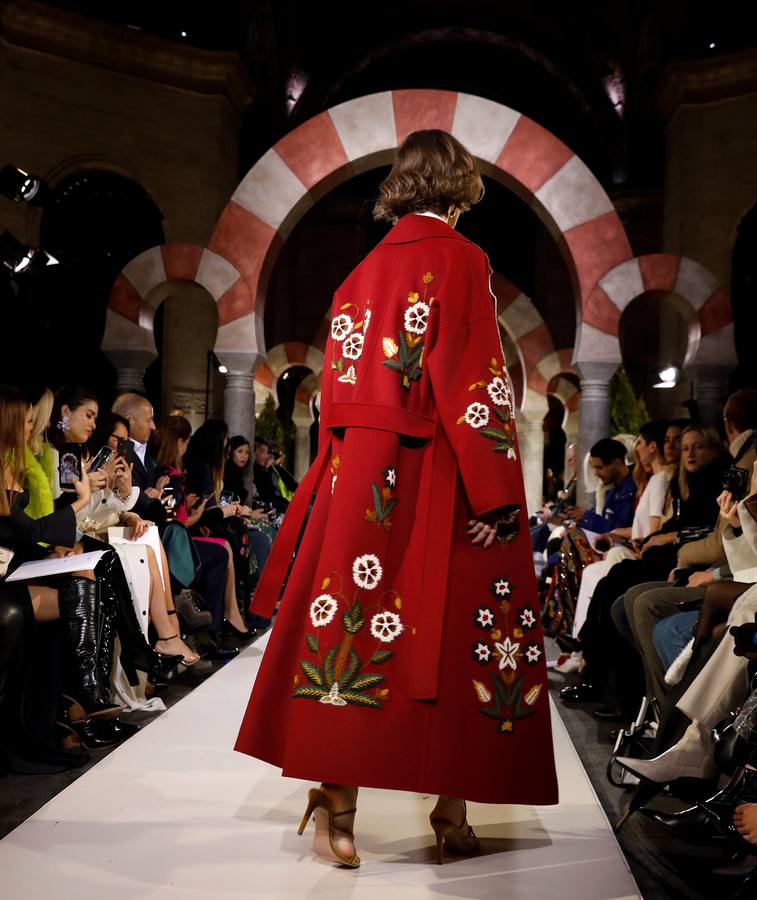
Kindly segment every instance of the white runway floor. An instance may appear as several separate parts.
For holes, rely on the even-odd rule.
[[[5,900],[48,900],[52,897],[81,900],[159,900],[260,898],[399,899],[421,897],[526,900],[631,900],[640,894],[556,710],[553,715],[561,805],[541,808],[470,805],[469,816],[482,840],[484,855],[439,866],[433,862],[433,841],[427,819],[432,802],[417,795],[371,790],[361,791],[357,828],[362,867],[352,872],[315,860],[309,852],[312,825],[302,838],[295,833],[306,802],[304,784],[280,777],[277,770],[231,750],[263,648],[262,641],[246,651],[39,810],[0,842],[0,899]]]

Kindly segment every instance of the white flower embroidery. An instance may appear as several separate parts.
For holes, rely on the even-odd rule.
[[[369,326],[372,314],[370,309],[367,309],[364,316],[363,335],[366,334]]]
[[[427,324],[430,308],[426,303],[420,301],[406,309],[404,316],[405,329],[410,332],[417,335],[421,335],[425,333],[427,328]]]
[[[494,616],[492,610],[486,607],[482,608],[479,608],[476,620],[481,626],[483,628],[491,628],[494,624]]]
[[[342,352],[345,357],[349,359],[356,360],[361,356],[363,350],[364,338],[362,334],[358,333],[353,333],[344,340]]]
[[[496,375],[486,388],[487,392],[492,402],[498,406],[511,406],[509,387],[502,377]]]
[[[528,629],[534,626],[536,621],[535,616],[532,610],[526,608],[521,611],[520,616],[520,620],[523,627]]]
[[[312,624],[314,628],[322,627],[329,624],[333,619],[336,613],[338,606],[337,602],[333,596],[329,594],[321,594],[312,603],[310,607],[310,616]]]
[[[476,657],[478,662],[488,662],[491,656],[491,650],[489,646],[482,643],[478,643],[474,650]]]
[[[339,707],[347,705],[347,701],[342,698],[339,693],[339,686],[337,681],[332,686],[328,694],[320,698],[319,702],[328,705],[339,706]]]
[[[403,625],[398,614],[386,611],[374,615],[371,620],[370,629],[373,636],[382,642],[387,643],[391,642],[401,634],[404,629]]]
[[[501,578],[492,583],[491,590],[494,595],[499,597],[508,598],[511,594],[510,582],[503,578]]]
[[[474,402],[467,407],[464,418],[466,423],[472,427],[477,429],[487,424],[489,420],[489,409],[485,404],[478,402]]]
[[[507,458],[510,459],[515,460],[517,459],[517,455],[515,449],[511,447],[512,448],[508,448],[507,454]]]
[[[351,317],[346,314],[340,314],[333,319],[331,323],[331,335],[333,340],[338,341],[343,341],[353,331],[354,323]]]
[[[344,374],[338,377],[338,382],[352,384],[356,384],[356,371],[354,366],[350,365]]]
[[[495,643],[495,649],[500,653],[499,670],[502,670],[508,667],[514,670],[517,668],[516,654],[519,649],[519,643],[512,642],[508,635],[502,643]]]
[[[536,645],[530,645],[526,652],[526,661],[530,664],[537,663],[541,655],[541,649]]]
[[[383,473],[385,477],[384,482],[387,487],[394,488],[396,485],[396,469],[393,467],[388,467]]]
[[[338,476],[333,474],[331,484],[331,492],[333,495]]]
[[[383,572],[379,559],[376,555],[370,554],[366,554],[356,558],[353,563],[353,580],[357,586],[366,590],[373,590],[378,584],[382,576]]]

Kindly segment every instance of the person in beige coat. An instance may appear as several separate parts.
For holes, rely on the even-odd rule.
[[[703,778],[714,775],[712,728],[742,703],[749,691],[746,674],[747,660],[734,654],[734,645],[726,627],[724,636],[703,668],[677,703],[677,707],[692,720],[682,738],[671,748],[651,760],[640,760],[620,756],[618,762],[637,775],[658,783],[665,783],[683,777]],[[757,611],[757,555],[757,462],[754,462],[748,498],[740,502],[735,501],[730,493],[724,492],[720,497],[721,517],[725,522],[722,533],[724,545],[730,567],[740,580],[754,583],[736,601],[729,614],[727,626],[736,626],[754,621]]]

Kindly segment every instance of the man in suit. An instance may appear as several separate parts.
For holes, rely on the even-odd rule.
[[[164,523],[166,516],[164,508],[160,501],[166,479],[156,480],[157,472],[157,463],[148,455],[147,446],[151,434],[155,428],[153,408],[147,397],[134,393],[125,393],[118,396],[113,404],[112,411],[124,417],[129,423],[130,439],[133,445],[132,464],[132,484],[140,488],[140,496],[134,509],[141,517],[159,524]]]

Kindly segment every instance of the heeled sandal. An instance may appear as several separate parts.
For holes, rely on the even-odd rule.
[[[464,814],[463,821],[459,826],[442,817],[435,817],[432,812],[430,823],[435,835],[436,840],[437,862],[441,866],[444,861],[444,848],[446,844],[448,851],[455,855],[472,855],[480,851],[480,842],[473,829],[467,822],[467,808],[464,803]]]
[[[181,660],[181,664],[188,668],[196,664],[200,659],[199,655],[195,654],[196,658],[192,659],[188,657],[182,656]],[[166,637],[158,637],[155,643],[162,642],[166,642],[180,637],[179,633]]]
[[[328,834],[328,841],[331,852],[337,861],[346,866],[353,868],[359,868],[361,861],[356,851],[350,857],[340,852],[334,844],[335,833],[345,836],[354,843],[354,835],[352,830],[335,826],[335,818],[356,813],[356,808],[335,812],[332,801],[320,787],[308,790],[308,805],[297,833],[302,835],[312,814],[315,820],[316,838],[319,831],[323,831],[323,815],[321,817],[321,825],[319,829],[319,812],[325,815]],[[325,858],[323,854],[317,854]]]

